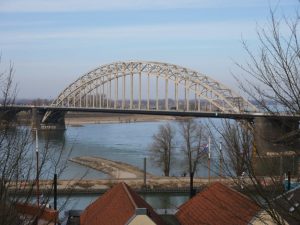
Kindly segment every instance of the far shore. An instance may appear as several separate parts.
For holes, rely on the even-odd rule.
[[[65,117],[65,124],[68,126],[75,126],[73,127],[80,126],[86,124],[101,124],[122,123],[126,123],[147,122],[151,122],[166,121],[175,120],[176,118],[177,117],[169,116],[147,115],[138,115],[132,114],[134,115],[116,114],[107,114],[103,113],[95,114],[96,113],[91,114],[87,113],[76,114],[72,113],[74,114],[67,114]]]

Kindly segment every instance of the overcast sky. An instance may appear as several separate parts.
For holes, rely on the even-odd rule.
[[[256,42],[256,26],[266,26],[270,7],[277,8],[277,14],[292,15],[298,4],[298,0],[250,0],[246,1],[234,0],[90,0],[0,0],[0,49],[2,53],[2,62],[0,66],[0,71],[5,70],[9,61],[13,62],[15,70],[15,80],[18,84],[19,92],[19,98],[55,98],[66,86],[85,73],[103,64],[123,60],[140,60],[170,62],[199,71],[234,88],[235,84],[230,72],[234,67],[234,61],[242,62],[246,59],[241,43],[242,36],[254,49]]]

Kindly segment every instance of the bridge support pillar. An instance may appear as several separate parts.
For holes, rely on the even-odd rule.
[[[265,118],[259,117],[261,118],[255,118],[254,122],[255,126],[255,147],[256,151],[253,158],[254,162],[255,168],[256,173],[260,175],[282,175],[287,172],[292,170],[295,174],[299,174],[299,166],[296,164],[299,160],[300,155],[299,128],[299,119]]]
[[[41,128],[41,121],[44,115],[44,113],[41,113],[37,108],[33,107],[31,113],[31,127],[33,130],[36,129],[40,130]]]
[[[48,121],[42,122],[44,115],[45,117],[46,111],[44,110],[39,110],[35,108],[32,108],[32,114],[31,125],[32,129],[45,130],[65,130],[65,124],[64,117],[65,113],[60,111],[56,111],[52,112],[51,117],[46,120]]]

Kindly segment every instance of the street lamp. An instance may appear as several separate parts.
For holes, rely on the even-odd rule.
[[[219,176],[221,180],[222,174],[222,141],[220,141],[219,146]]]
[[[211,138],[209,135],[208,140],[208,182],[210,185],[210,165],[211,151]]]
[[[40,205],[39,192],[39,153],[38,138],[38,129],[35,129],[35,133],[36,137],[35,139],[36,143],[35,149],[36,157],[36,185],[37,191],[36,189],[37,193],[36,193],[37,195],[37,203],[38,207]]]

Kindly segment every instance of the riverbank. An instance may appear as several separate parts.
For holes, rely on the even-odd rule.
[[[145,184],[143,179],[139,178],[115,179],[84,180],[58,180],[57,184],[57,188],[58,194],[99,194],[103,193],[112,187],[116,184],[121,182],[125,182],[132,188],[140,192],[146,192],[150,193],[165,192],[184,193],[189,192],[190,181],[189,177],[161,177],[157,178],[147,178]],[[225,184],[231,186],[236,186],[232,179],[226,179],[212,178],[210,181],[206,178],[194,178],[194,188],[198,190],[202,189],[210,183],[220,181]],[[27,193],[30,189],[31,190],[35,191],[36,188],[33,181],[31,182],[18,182],[18,193],[21,194]],[[47,193],[53,189],[53,180],[39,180],[39,189],[41,193]],[[8,188],[13,192],[15,189],[15,183]]]
[[[120,182],[124,182],[139,193],[188,193],[190,190],[190,177],[159,177],[157,178],[147,178],[145,184],[144,179],[139,178],[123,179],[110,179],[88,180],[58,180],[57,185],[57,191],[59,195],[71,195],[78,194],[82,195],[89,194],[102,194]],[[199,178],[194,178],[193,187],[198,191],[215,182],[220,182],[228,186],[243,192],[244,191],[250,192],[257,191],[257,186],[253,185],[252,181],[248,178],[243,179],[243,184],[248,187],[243,190],[241,184],[238,179],[226,178],[221,178],[215,177],[210,179],[197,177]],[[9,192],[22,195],[37,191],[36,190],[35,181],[12,183],[8,186]],[[39,187],[40,193],[49,193],[53,192],[53,180],[39,180]],[[260,179],[264,184],[271,191],[275,190],[279,186],[274,186],[273,180],[269,177],[263,177]]]
[[[144,172],[138,168],[129,164],[122,162],[118,161],[114,161],[99,157],[84,156],[82,157],[77,157],[69,159],[69,161],[88,167],[102,172],[108,174],[111,178],[116,179],[141,178],[144,176]],[[154,175],[147,173],[147,176],[152,178],[156,177]]]
[[[139,115],[131,114],[133,115],[123,114],[119,114],[97,113],[67,113],[65,117],[65,124],[68,126],[80,126],[86,124],[97,124],[118,123],[125,123],[146,122],[151,122],[174,120],[176,119],[176,117],[170,116],[147,115]]]

